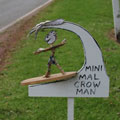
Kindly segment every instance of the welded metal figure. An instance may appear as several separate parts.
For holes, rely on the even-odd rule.
[[[48,61],[48,69],[45,75],[45,77],[49,77],[50,75],[51,70],[51,66],[52,64],[57,66],[57,68],[62,72],[60,73],[65,74],[63,69],[61,67],[57,62],[55,58],[55,52],[56,48],[57,48],[64,45],[66,42],[66,40],[63,40],[60,44],[53,46],[53,44],[57,39],[56,32],[54,31],[50,31],[48,35],[45,37],[45,41],[49,44],[50,44],[50,47],[48,48],[40,48],[34,53],[36,54],[40,54],[38,53],[45,52],[51,50],[52,53]]]

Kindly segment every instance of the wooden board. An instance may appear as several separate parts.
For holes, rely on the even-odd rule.
[[[46,83],[51,82],[64,80],[75,76],[77,73],[75,72],[65,72],[64,76],[62,73],[55,74],[49,75],[51,76],[47,78],[44,76],[37,77],[33,78],[27,79],[21,82],[21,85],[29,85],[42,83]]]

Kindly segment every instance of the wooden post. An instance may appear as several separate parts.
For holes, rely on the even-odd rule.
[[[68,120],[74,120],[74,98],[68,98]]]
[[[113,9],[114,23],[115,36],[118,42],[120,42],[120,5],[119,0],[112,0]]]

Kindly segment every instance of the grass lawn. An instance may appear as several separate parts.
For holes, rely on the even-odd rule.
[[[62,18],[67,21],[70,21],[78,24],[82,26],[90,32],[95,39],[96,39],[102,50],[103,55],[105,64],[107,71],[107,73],[110,79],[110,98],[75,98],[75,120],[120,120],[120,60],[120,46],[114,41],[108,37],[109,31],[113,28],[113,24],[112,5],[111,0],[55,0],[53,4],[43,10],[36,16],[34,20],[34,25],[42,21],[51,20]],[[7,65],[6,69],[0,73],[0,120],[67,120],[67,98],[32,98],[28,97],[28,93],[27,86],[21,86],[20,82],[25,79],[42,75],[46,72],[47,67],[47,63],[50,53],[51,52],[41,54],[36,56],[36,55],[31,54],[40,47],[47,47],[47,45],[43,40],[45,36],[50,30],[45,30],[44,32],[40,32],[36,41],[34,39],[34,34],[29,38],[23,37],[16,50],[12,53],[12,57],[8,60],[11,64]],[[57,30],[58,35],[58,39],[57,44],[66,37],[67,43],[62,49],[57,50],[56,58],[65,71],[77,71],[82,66],[84,62],[84,58],[83,47],[81,42],[78,37],[74,34],[66,31],[61,30]],[[53,65],[52,73],[60,72]]]

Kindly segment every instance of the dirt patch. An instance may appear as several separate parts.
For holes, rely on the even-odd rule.
[[[11,52],[13,52],[17,46],[17,45],[20,41],[23,36],[25,36],[25,32],[26,33],[28,29],[32,28],[33,24],[33,20],[31,19],[30,18],[28,23],[28,20],[24,20],[24,21],[22,20],[21,22],[17,23],[13,26],[11,27],[6,31],[0,34],[0,71],[4,69],[2,68],[4,68],[7,63],[8,65],[8,61],[7,61],[10,56],[11,56]]]
[[[120,38],[120,34],[119,36],[118,34],[119,38],[116,39],[115,37],[115,33],[113,28],[112,30],[108,32],[108,37],[116,42],[120,44]]]
[[[115,33],[113,28],[110,32],[109,30],[108,36],[109,38],[117,42],[117,41],[115,37]]]

